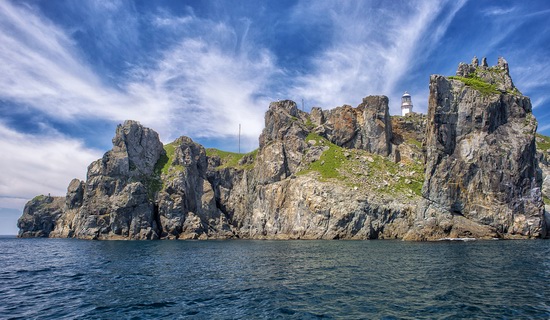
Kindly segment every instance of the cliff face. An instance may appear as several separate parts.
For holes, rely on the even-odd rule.
[[[460,228],[459,220],[480,225],[478,231],[458,230],[458,234],[479,236],[488,233],[495,237],[505,235],[540,236],[545,232],[542,228],[543,206],[541,190],[541,178],[537,171],[535,136],[537,123],[532,113],[530,99],[520,95],[509,77],[507,64],[501,59],[499,65],[490,68],[470,65],[466,74],[464,65],[459,66],[458,77],[446,78],[438,75],[430,77],[430,92],[426,132],[426,166],[425,181],[422,192],[426,200],[423,219],[434,217],[440,229],[433,232],[444,234],[446,229]],[[441,218],[442,212],[447,214]]]
[[[283,101],[271,104],[266,114],[266,126],[260,138],[260,148],[257,153],[253,167],[242,170],[224,167],[223,160],[215,156],[211,158],[210,177],[220,209],[225,215],[235,236],[241,238],[321,239],[355,238],[360,239],[402,237],[408,229],[407,213],[413,210],[414,199],[420,197],[410,189],[416,184],[402,186],[409,192],[392,198],[390,184],[399,183],[398,173],[403,176],[412,172],[411,179],[420,179],[420,170],[410,165],[400,167],[385,157],[388,153],[387,136],[382,133],[377,140],[371,135],[369,145],[385,146],[379,150],[384,156],[363,150],[344,148],[354,141],[365,141],[360,129],[367,106],[362,104],[357,109],[346,106],[327,112],[316,109],[310,115],[299,110],[294,102]],[[371,127],[384,131],[390,121],[387,109],[387,97],[368,97],[364,100],[385,101],[383,105],[377,104],[373,106],[372,114],[381,114],[382,119]],[[395,176],[381,169],[387,167],[394,172]],[[347,129],[351,123],[357,126],[354,130]],[[373,193],[368,190],[379,190],[381,193]],[[245,160],[242,167],[249,166]],[[393,180],[389,183],[382,179]]]
[[[430,102],[428,115],[389,116],[387,96],[367,96],[358,107],[344,106],[327,111],[315,108],[309,113],[301,112],[293,101],[272,102],[267,112],[258,150],[245,155],[206,149],[184,136],[163,147],[155,132],[130,120],[117,128],[112,150],[88,167],[87,181],[72,180],[65,198],[37,197],[28,203],[19,223],[21,237],[44,236],[95,239],[186,239],[227,238],[276,239],[388,239],[431,240],[447,237],[511,238],[518,237],[543,237],[546,233],[541,188],[542,179],[538,169],[535,141],[536,120],[532,117],[530,102],[513,87],[506,65],[501,62],[495,68],[462,64],[456,79],[434,76],[430,79]],[[489,86],[480,89],[468,79],[473,79]]]
[[[63,208],[63,212],[50,236],[55,237],[73,237],[89,239],[120,238],[143,239],[159,239],[158,226],[152,191],[155,177],[155,165],[165,153],[163,146],[159,139],[158,134],[151,129],[145,128],[135,121],[127,121],[122,125],[118,125],[113,142],[113,149],[105,154],[102,159],[95,161],[88,168],[86,183],[75,179],[70,183]]]

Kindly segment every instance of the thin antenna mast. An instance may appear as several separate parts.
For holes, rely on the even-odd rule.
[[[304,99],[302,99],[302,111],[306,111],[304,109]]]

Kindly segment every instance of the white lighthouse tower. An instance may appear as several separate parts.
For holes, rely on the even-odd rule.
[[[402,97],[401,107],[402,115],[403,116],[404,116],[409,113],[413,112],[413,106],[411,98],[411,95],[407,92],[405,92]]]

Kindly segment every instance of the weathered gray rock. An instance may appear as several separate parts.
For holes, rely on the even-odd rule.
[[[348,148],[360,147],[363,143],[363,138],[360,127],[362,118],[362,111],[348,105],[344,105],[330,110],[324,111],[324,117],[326,120],[323,124],[323,131],[318,131],[321,135],[325,137],[336,145]]]
[[[543,196],[550,200],[550,160],[549,162],[550,154],[545,150],[537,150],[537,158],[541,176],[542,180],[541,191]]]
[[[335,144],[345,148],[353,148],[360,149],[385,156],[389,155],[392,149],[391,140],[392,136],[391,123],[391,119],[389,115],[388,98],[385,96],[369,96],[364,98],[361,104],[356,108],[346,105],[325,111],[320,116],[318,108],[312,111],[312,117],[316,124],[321,125],[315,131]]]
[[[257,157],[258,161],[254,169],[254,176],[256,181],[261,184],[270,183],[285,179],[298,171],[304,151],[307,146],[306,139],[308,132],[305,123],[308,119],[308,115],[298,109],[295,102],[287,100],[284,101],[271,103],[265,117],[265,127],[260,137],[260,149]]]
[[[81,182],[75,179],[69,185],[65,202],[64,214],[59,218],[56,228],[52,232],[52,236],[63,237],[74,237],[90,239],[106,239],[119,238],[142,239],[154,239],[160,236],[153,198],[152,182],[154,178],[155,165],[165,152],[156,132],[142,126],[134,121],[127,121],[122,125],[118,125],[113,142],[113,149],[89,166],[86,182]]]
[[[532,237],[543,237],[543,207],[540,188],[540,177],[537,173],[535,142],[535,134],[537,123],[532,113],[529,98],[512,94],[484,94],[458,80],[451,80],[437,75],[431,77],[428,117],[428,125],[426,131],[426,171],[423,194],[427,201],[420,209],[420,220],[447,216],[445,224],[437,223],[448,233],[455,227],[451,221],[457,217],[463,217],[480,228],[488,225],[486,236],[505,237],[523,236]],[[463,228],[464,237],[475,233],[479,238],[484,232],[470,228]],[[498,78],[490,75],[491,80]]]
[[[172,143],[175,149],[173,158],[167,173],[163,175],[164,186],[157,196],[158,214],[162,238],[197,239],[202,235],[215,233],[221,237],[228,237],[232,235],[216,204],[214,190],[207,177],[208,162],[204,148],[186,137],[181,137]]]
[[[18,220],[18,227],[20,230],[17,236],[23,238],[40,237],[48,237],[54,229],[58,219],[63,213],[63,197],[54,197],[41,195],[36,197],[28,202],[25,206],[22,216]]]
[[[471,64],[460,63],[456,73],[456,76],[467,78],[471,78],[478,79],[486,83],[494,86],[496,90],[498,90],[504,93],[506,92],[514,94],[519,94],[519,92],[514,85],[511,77],[509,73],[509,69],[507,61],[503,57],[499,57],[497,65],[492,67],[488,67],[486,58],[484,58],[480,67],[475,56]]]
[[[456,74],[456,76],[463,77],[467,77],[471,74],[475,72],[476,68],[476,67],[470,64],[463,63],[461,62],[458,67]]]
[[[363,99],[363,101],[357,108],[363,110],[363,119],[364,123],[362,128],[363,140],[363,144],[361,149],[367,150],[367,151],[385,156],[391,154],[391,142],[392,136],[391,119],[389,115],[389,109],[388,105],[389,101],[386,96],[369,96]]]
[[[321,182],[313,176],[307,175],[255,187],[255,193],[244,194],[245,206],[238,206],[237,203],[243,203],[243,195],[239,190],[246,190],[246,179],[241,180],[234,188],[228,200],[228,207],[236,208],[233,217],[238,222],[235,226],[235,232],[240,238],[257,239],[387,239],[402,238],[410,228],[407,213],[412,211],[412,206],[393,199],[387,198],[383,199],[374,195],[365,194],[363,190],[353,190],[346,186],[327,182]]]
[[[159,139],[158,134],[154,131],[141,125],[135,121],[128,120],[122,125],[117,126],[116,134],[113,140],[113,148],[110,154],[114,159],[123,159],[124,166],[119,167],[120,174],[127,175],[131,177],[149,176],[153,173],[154,167],[160,156],[164,151],[163,146]],[[116,161],[112,164],[117,165],[119,161]],[[128,164],[126,165],[126,159]]]
[[[66,202],[66,208],[71,209],[79,208],[83,203],[85,183],[77,179],[73,179],[70,183],[67,189]]]
[[[399,155],[399,161],[422,160],[424,163],[425,151],[422,146],[425,141],[425,131],[427,123],[427,119],[426,115],[417,113],[409,113],[404,116],[395,116],[391,118],[392,128],[392,136],[393,152]]]
[[[488,67],[488,65],[486,57],[483,57],[482,60],[481,66],[484,67]]]

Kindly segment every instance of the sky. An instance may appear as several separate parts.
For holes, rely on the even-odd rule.
[[[271,101],[291,99],[307,111],[316,106],[328,109],[346,104],[357,106],[367,95],[385,95],[390,98],[390,114],[400,114],[400,96],[406,91],[411,93],[415,111],[425,113],[427,108],[429,76],[433,74],[454,75],[460,62],[470,62],[474,55],[487,58],[490,65],[495,65],[500,55],[508,61],[513,81],[520,91],[531,98],[540,133],[550,135],[550,10],[550,1],[469,0],[367,1],[280,0],[188,1],[170,0],[148,1],[0,0],[0,234],[17,234],[16,221],[28,200],[39,194],[64,195],[71,178],[85,179],[88,165],[111,149],[116,125],[127,119],[136,120],[158,132],[162,141],[167,144],[183,134],[206,146],[231,151],[238,150],[238,128],[241,123],[241,150],[250,151],[258,147],[258,137],[264,125],[263,116]]]

